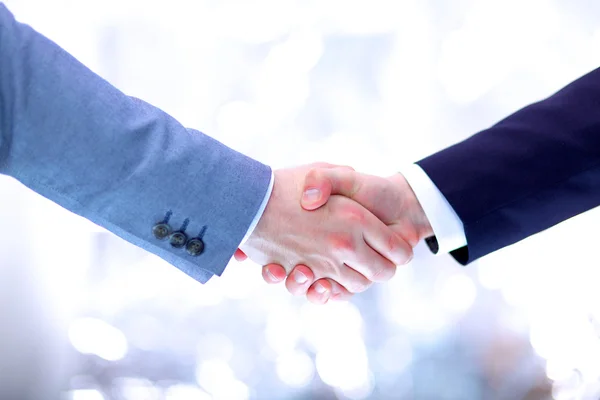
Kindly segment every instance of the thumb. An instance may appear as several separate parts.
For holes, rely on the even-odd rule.
[[[335,168],[313,168],[306,174],[301,202],[301,206],[306,210],[313,210],[317,209],[326,203],[331,195],[340,195],[351,198],[355,195],[360,186],[360,175],[355,172],[352,168],[346,167],[339,167]]]

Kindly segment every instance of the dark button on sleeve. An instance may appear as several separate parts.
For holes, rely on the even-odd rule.
[[[171,233],[172,231],[171,226],[165,223],[158,223],[153,227],[152,232],[155,238],[161,240],[165,240]]]
[[[187,235],[181,231],[177,231],[172,234],[169,241],[171,246],[175,248],[180,248],[184,247],[187,241]]]
[[[204,248],[204,244],[202,240],[198,238],[193,238],[188,241],[186,246],[186,250],[189,254],[193,256],[197,256],[201,254],[203,252]]]

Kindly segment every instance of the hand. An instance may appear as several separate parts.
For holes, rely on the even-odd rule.
[[[433,231],[425,214],[412,189],[402,174],[398,173],[387,178],[359,173],[347,168],[314,168],[306,174],[301,206],[306,210],[315,210],[324,205],[332,195],[341,195],[351,199],[363,206],[402,237],[413,247],[422,239],[433,235]]]
[[[268,263],[275,263],[285,267],[284,273],[291,270],[293,266],[301,264],[310,265],[314,274],[312,279],[329,278],[337,282],[353,293],[364,291],[373,282],[386,281],[394,275],[396,266],[408,262],[412,256],[412,248],[382,222],[363,207],[349,199],[341,196],[331,196],[326,203],[316,211],[308,212],[298,207],[298,201],[301,197],[305,178],[311,166],[274,171],[275,177],[273,192],[264,213],[253,233],[241,250],[254,261],[264,265]]]
[[[290,274],[286,276],[286,271],[281,265],[275,264],[269,264],[262,267],[262,274],[263,278],[267,283],[272,284],[280,283],[285,280],[285,284],[288,291],[294,295],[306,295],[309,301],[316,304],[323,304],[330,300],[342,301],[350,299],[352,294],[337,282],[331,279],[320,279],[315,283],[315,277],[311,269],[305,265],[296,265]],[[246,260],[247,256],[239,248],[234,255],[235,259],[240,262]]]
[[[304,193],[301,202],[302,207],[307,210],[314,210],[326,203],[332,194],[339,194],[350,198],[364,206],[385,223],[413,247],[422,239],[433,234],[432,229],[414,193],[402,175],[398,174],[385,178],[357,173],[347,168],[315,168],[308,173],[305,180]],[[302,294],[306,293],[309,300],[316,303],[324,303],[331,299],[347,299],[351,295],[343,288],[336,287],[336,282],[319,280],[313,283],[310,279],[301,283],[294,279],[297,272],[310,276],[310,268],[303,266],[299,266],[287,277],[286,284],[289,291],[294,294]],[[263,277],[269,283],[279,283],[285,278],[285,273],[279,265],[270,264],[263,267]],[[317,291],[318,284],[330,289]]]

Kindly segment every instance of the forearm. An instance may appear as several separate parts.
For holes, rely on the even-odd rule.
[[[492,127],[423,160],[418,163],[441,191],[463,223],[468,247],[452,253],[461,263],[468,263],[484,255],[523,239],[600,204],[600,77],[600,70],[595,70],[574,82],[547,99],[522,109]]]
[[[17,23],[7,9],[0,5],[0,172],[16,178],[32,189],[66,208],[91,220],[133,243],[158,255],[200,281],[205,281],[214,274],[220,274],[244,236],[261,203],[268,188],[271,172],[269,168],[228,148],[202,133],[187,129],[164,112],[142,101],[125,95],[85,67],[59,47],[27,26]],[[173,212],[169,223],[177,230],[188,220],[186,232],[191,239],[205,227],[205,251],[199,256],[195,257],[151,236],[153,225],[164,218],[168,211]]]

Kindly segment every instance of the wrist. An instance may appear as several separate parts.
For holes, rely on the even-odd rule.
[[[397,190],[401,193],[401,204],[397,205],[400,208],[402,217],[410,221],[416,232],[419,241],[434,235],[434,232],[427,216],[414,191],[402,173],[398,173],[388,178]]]
[[[275,181],[275,175],[274,171],[271,171],[271,178],[267,190],[251,224],[248,228],[246,233],[239,247],[242,248],[248,241],[255,234],[259,224],[265,215],[267,211],[267,207],[273,193]]]

